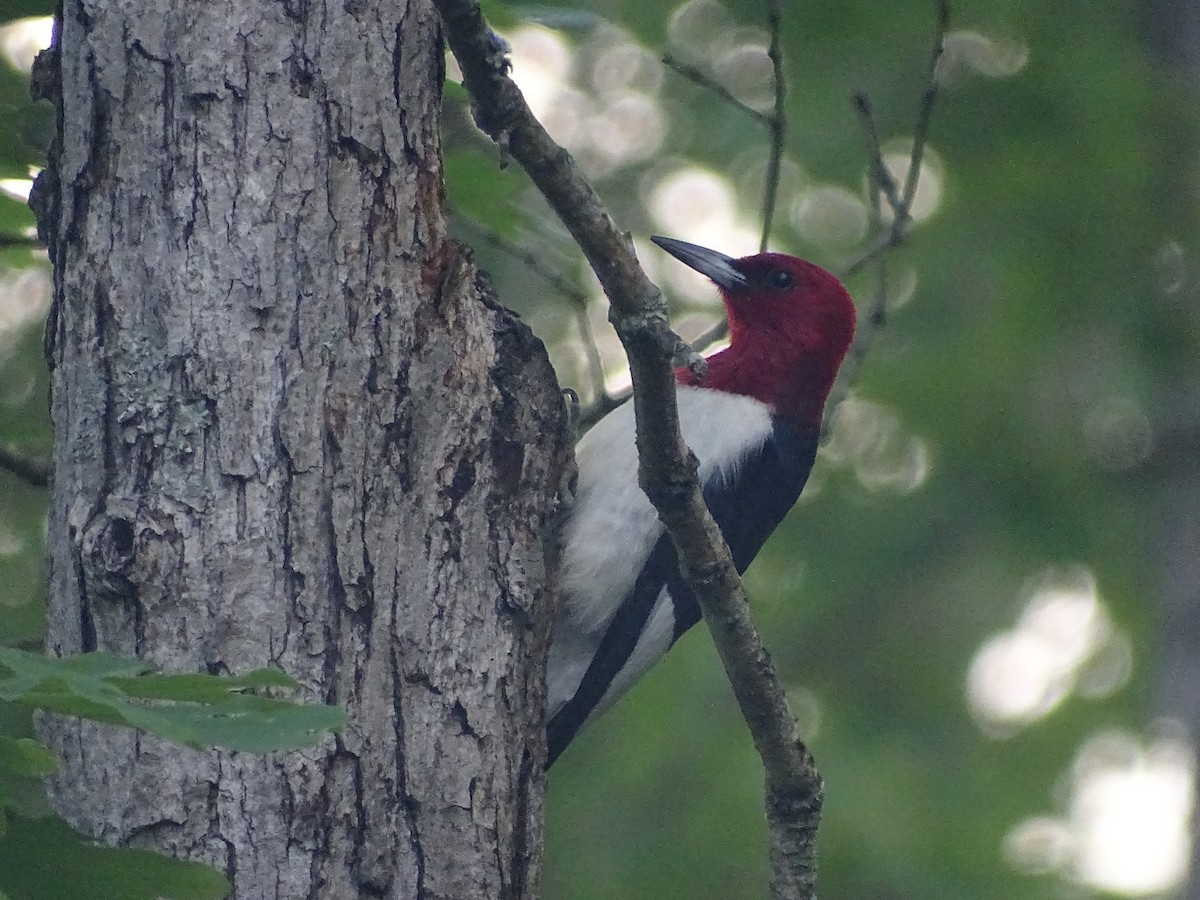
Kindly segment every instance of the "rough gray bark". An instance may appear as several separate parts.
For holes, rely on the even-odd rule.
[[[1171,372],[1153,410],[1159,445],[1148,470],[1139,475],[1151,485],[1151,560],[1155,564],[1159,622],[1156,659],[1159,713],[1181,725],[1194,746],[1200,746],[1200,540],[1200,462],[1195,451],[1200,444],[1200,386],[1193,357],[1184,342],[1162,352],[1159,365],[1170,364]],[[1150,163],[1158,194],[1164,240],[1182,240],[1189,261],[1181,284],[1160,297],[1159,317],[1171,330],[1182,335],[1194,334],[1200,326],[1200,283],[1197,279],[1195,260],[1199,246],[1188,236],[1195,235],[1200,215],[1191,186],[1196,174],[1195,153],[1198,131],[1194,102],[1200,93],[1200,8],[1191,0],[1156,0],[1138,7],[1147,46],[1158,65],[1161,77],[1151,123],[1159,156]],[[1194,837],[1187,883],[1178,891],[1179,900],[1200,900],[1200,841]],[[1195,787],[1195,802],[1200,804],[1200,782]]]
[[[549,621],[546,542],[567,444],[555,380],[540,342],[493,301],[466,253],[447,239],[443,220],[438,122],[443,59],[436,14],[428,3],[143,0],[124,4],[65,0],[61,35],[35,79],[60,105],[60,137],[35,198],[55,265],[55,300],[47,333],[56,442],[50,546],[50,649],[58,654],[104,647],[174,671],[238,672],[275,664],[299,679],[310,697],[345,705],[350,726],[310,751],[255,757],[229,752],[191,753],[133,733],[59,719],[43,726],[66,760],[53,793],[70,821],[107,841],[148,846],[214,863],[229,873],[236,898],[517,898],[535,893],[540,856],[543,659]]]

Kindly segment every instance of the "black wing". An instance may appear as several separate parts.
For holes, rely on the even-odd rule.
[[[776,420],[771,434],[756,456],[746,459],[738,476],[729,483],[709,485],[703,495],[729,547],[739,574],[746,570],[764,543],[797,500],[813,466],[818,440],[817,430],[800,430]],[[667,587],[674,609],[674,641],[702,618],[696,599],[679,574],[675,549],[665,532],[653,549],[630,594],[621,602],[575,694],[547,725],[548,767],[553,763],[578,732],[632,654],[663,588]]]

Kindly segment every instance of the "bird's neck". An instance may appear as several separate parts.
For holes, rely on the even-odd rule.
[[[751,397],[771,406],[776,416],[801,429],[819,429],[826,401],[847,348],[841,345],[808,350],[768,343],[735,342],[731,346],[708,357],[708,375],[701,381],[685,368],[677,372],[678,382]]]

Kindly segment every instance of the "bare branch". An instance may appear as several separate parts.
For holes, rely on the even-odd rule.
[[[577,433],[585,431],[594,425],[607,414],[622,405],[630,399],[632,391],[628,389],[623,389],[615,393],[605,393],[587,407],[582,410],[576,418],[575,425]]]
[[[859,92],[854,96],[854,105],[860,117],[867,143],[869,175],[873,182],[872,191],[883,190],[894,213],[898,212],[903,205],[895,182],[883,159],[881,144],[870,99],[867,94]],[[872,234],[880,232],[878,219],[872,229]],[[878,202],[877,196],[874,200],[877,208]]]
[[[820,780],[800,739],[783,691],[750,618],[744,589],[724,540],[702,497],[694,460],[680,435],[674,380],[668,361],[678,338],[667,329],[665,302],[638,266],[627,238],[620,233],[568,154],[555,144],[530,112],[515,84],[508,78],[502,43],[487,27],[476,0],[434,0],[446,25],[447,37],[475,103],[477,122],[523,166],[584,251],[612,304],[610,316],[629,356],[634,387],[640,483],[657,509],[677,549],[682,573],[699,602],[766,770],[768,820],[771,826],[773,863],[789,869],[773,873],[772,895],[777,898],[812,898],[814,878],[814,841],[822,795]]]
[[[939,94],[939,83],[938,72],[940,61],[944,53],[945,39],[950,19],[950,9],[948,0],[937,0],[937,22],[934,42],[927,69],[926,86],[918,114],[908,172],[903,197],[903,205],[906,212],[910,210],[916,193],[933,111]]]
[[[0,234],[0,248],[21,247],[33,250],[41,249],[45,249],[45,243],[35,236],[30,235],[8,234]]]
[[[934,40],[927,69],[925,89],[918,110],[908,168],[903,189],[899,191],[884,161],[869,99],[863,94],[857,95],[854,102],[864,126],[870,160],[872,211],[872,233],[877,236],[874,242],[842,270],[841,277],[848,277],[872,262],[877,262],[877,276],[873,299],[867,318],[860,326],[827,402],[822,432],[827,435],[833,413],[846,396],[859,373],[866,356],[880,332],[887,324],[888,287],[885,253],[905,241],[911,222],[911,207],[916,195],[934,107],[939,94],[938,69],[949,24],[950,9],[947,0],[936,0],[937,19]],[[894,214],[890,227],[883,229],[879,198],[881,191],[887,198]]]
[[[949,6],[945,0],[936,0],[937,20],[921,103],[918,109],[908,170],[902,191],[897,184],[883,158],[881,143],[869,96],[861,93],[854,96],[854,104],[862,123],[867,142],[868,170],[872,183],[872,242],[840,270],[839,277],[845,279],[860,272],[870,264],[882,261],[889,251],[905,242],[911,225],[911,207],[916,194],[934,106],[939,95],[938,69],[949,24]],[[887,325],[887,269],[880,264],[869,313],[859,330],[826,405],[826,432],[830,416],[847,394],[880,330]],[[693,342],[700,353],[728,335],[728,324],[722,320]],[[892,214],[891,225],[884,228],[878,203],[880,191],[887,198]],[[625,399],[619,395],[614,400],[619,403]],[[586,421],[589,417],[590,409],[583,414]]]
[[[782,0],[771,0],[768,15],[768,28],[770,36],[768,54],[772,64],[774,100],[772,113],[764,113],[744,103],[727,88],[701,70],[668,52],[661,58],[664,64],[732,106],[755,118],[767,128],[770,134],[769,153],[764,189],[762,230],[759,251],[765,252],[769,243],[777,200],[786,129],[786,81],[781,43]]]
[[[585,254],[612,305],[619,328],[634,329],[653,340],[659,351],[671,355],[684,344],[667,326],[667,308],[660,291],[647,278],[636,261],[628,235],[618,231],[599,198],[566,150],[557,145],[530,111],[518,87],[508,76],[507,44],[487,27],[477,0],[435,0],[446,27],[448,40],[463,72],[465,86],[475,101],[473,111],[476,123],[507,153],[521,164]],[[688,365],[703,366],[703,360],[690,349],[683,354]]]
[[[621,404],[613,401],[606,388],[606,376],[604,364],[598,348],[586,305],[585,304],[576,310],[577,323],[586,356],[593,389],[592,407],[607,406],[610,410]]]
[[[833,412],[847,396],[851,384],[873,344],[876,336],[885,326],[887,321],[888,283],[887,256],[881,252],[874,260],[876,275],[872,301],[866,319],[860,323],[855,338],[827,400],[826,413],[822,426],[822,437],[826,436],[831,425]],[[885,167],[872,167],[869,174],[871,234],[880,233],[883,229],[881,202],[881,194],[894,194],[894,188],[890,191],[880,183],[883,178],[891,179]],[[879,144],[872,124],[867,130],[868,152],[876,152]],[[864,117],[870,118],[870,111],[867,105]]]
[[[36,487],[45,487],[49,485],[53,470],[50,458],[18,449],[10,445],[0,444],[0,469],[7,471]]]
[[[933,45],[927,69],[925,86],[917,115],[908,169],[902,192],[898,190],[883,158],[869,100],[865,94],[857,94],[854,101],[868,135],[871,169],[888,198],[893,214],[891,227],[877,237],[873,243],[843,268],[841,277],[849,277],[889,250],[901,244],[906,240],[911,221],[911,209],[917,190],[934,107],[939,95],[938,67],[944,51],[945,38],[949,24],[950,9],[947,0],[936,0],[937,20]]]

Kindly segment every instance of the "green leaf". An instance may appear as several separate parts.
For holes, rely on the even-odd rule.
[[[14,739],[9,737],[0,736],[0,768],[6,769],[17,774],[32,777],[42,777],[51,773],[58,768],[58,760],[54,753],[37,741],[27,738]]]
[[[251,752],[263,752],[309,746],[324,732],[342,727],[345,715],[338,707],[313,704],[304,705],[263,695],[260,691],[294,688],[296,682],[281,672],[265,669],[234,677],[146,674],[145,663],[98,652],[56,660],[10,648],[0,648],[0,700],[103,722],[139,728],[197,749],[216,746]]]
[[[274,669],[260,669],[244,675],[218,677],[201,674],[147,674],[132,678],[112,677],[107,679],[132,696],[168,700],[199,702],[217,702],[227,698],[229,692],[250,691],[270,688],[295,689],[299,684],[285,673]]]
[[[179,860],[140,849],[104,847],[87,841],[59,818],[32,819],[10,816],[6,834],[0,841],[0,890],[23,900],[114,900],[153,900],[162,896],[176,900],[219,900],[229,892],[230,885],[220,872],[204,864]]]

